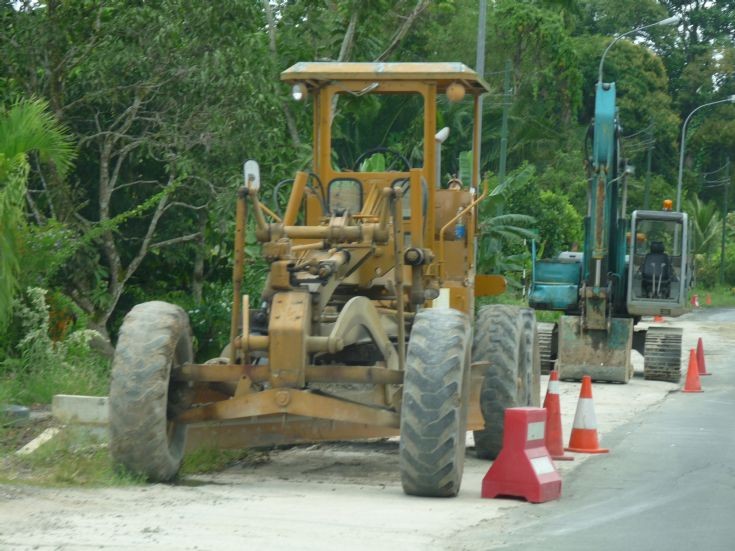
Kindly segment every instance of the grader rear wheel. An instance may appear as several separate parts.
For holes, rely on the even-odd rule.
[[[459,492],[463,470],[470,377],[469,361],[471,330],[469,321],[463,313],[449,309],[431,309],[421,311],[416,317],[411,333],[406,361],[400,424],[400,464],[402,485],[405,493],[418,496],[453,497]]]
[[[494,459],[502,449],[504,417],[505,408],[537,405],[539,397],[537,393],[540,365],[537,342],[535,317],[532,309],[512,307],[505,305],[489,305],[481,309],[476,320],[473,348],[473,362],[489,362],[490,366],[487,370],[483,379],[480,397],[480,405],[486,428],[474,432],[475,446],[478,457]]]
[[[110,446],[113,462],[152,481],[166,481],[175,477],[182,461],[186,434],[184,426],[175,424],[172,420],[186,406],[187,384],[171,381],[172,370],[184,363],[193,361],[191,333],[187,314],[179,307],[168,303],[155,301],[137,305],[126,316],[121,329],[113,361],[110,394]]]

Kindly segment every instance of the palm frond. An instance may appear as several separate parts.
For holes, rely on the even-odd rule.
[[[26,154],[32,151],[37,152],[42,161],[53,162],[60,176],[63,177],[71,167],[76,154],[71,136],[67,129],[59,123],[48,109],[48,102],[38,99],[19,99],[8,108],[0,111],[0,153],[4,154],[6,158],[12,158],[19,154]],[[0,174],[0,181],[4,176]]]

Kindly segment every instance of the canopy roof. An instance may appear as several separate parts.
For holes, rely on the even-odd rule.
[[[490,92],[488,84],[478,76],[476,72],[465,65],[457,62],[417,63],[328,62],[300,62],[281,73],[281,80],[288,82],[304,82],[311,83],[316,85],[333,81],[348,81],[352,80],[363,81],[435,81],[439,92],[443,92],[450,83],[461,81],[472,94]]]

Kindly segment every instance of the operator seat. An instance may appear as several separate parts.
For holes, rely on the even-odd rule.
[[[669,257],[664,251],[664,246],[663,242],[657,241],[653,241],[650,247],[650,251],[646,256],[641,270],[643,291],[646,296],[650,298],[668,298],[671,280],[671,265]]]

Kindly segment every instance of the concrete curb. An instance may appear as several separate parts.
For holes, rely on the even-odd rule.
[[[102,425],[107,425],[109,421],[109,412],[108,397],[81,396],[79,395],[55,395],[52,404],[52,413],[55,420],[64,423]]]

